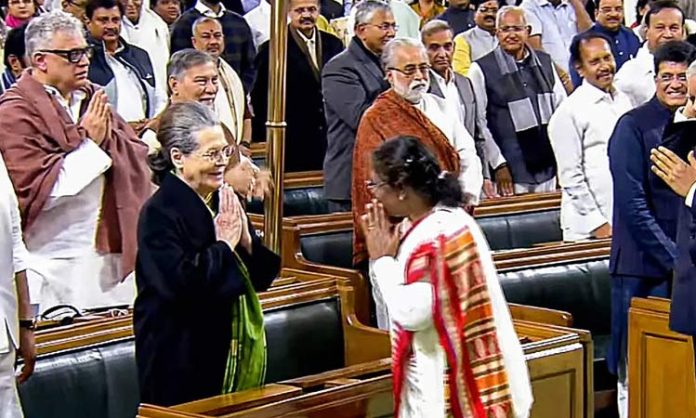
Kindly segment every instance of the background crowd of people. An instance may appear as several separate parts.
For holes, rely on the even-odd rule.
[[[270,4],[265,0],[86,0],[8,0],[3,10],[4,71],[0,83],[0,192],[14,191],[1,200],[5,263],[0,288],[0,317],[8,331],[0,331],[0,383],[10,379],[15,350],[25,359],[25,379],[33,364],[32,314],[62,303],[85,308],[135,304],[136,341],[144,399],[167,405],[206,396],[214,389],[247,387],[234,376],[236,362],[261,361],[256,351],[229,358],[225,346],[240,335],[218,334],[220,351],[210,356],[194,345],[176,355],[206,358],[195,370],[208,370],[210,387],[172,388],[167,383],[194,370],[172,368],[165,347],[183,333],[208,332],[194,318],[211,318],[227,323],[253,317],[257,291],[267,288],[279,269],[278,258],[262,246],[245,216],[240,199],[262,198],[271,189],[270,173],[250,160],[252,142],[265,142],[269,84]],[[696,32],[696,6],[664,0],[637,2],[635,24],[627,28],[622,0],[453,0],[444,5],[435,0],[383,1],[289,0],[288,10],[285,171],[323,170],[325,196],[331,212],[352,212],[356,225],[361,225],[373,198],[392,192],[396,207],[411,195],[399,193],[402,182],[376,176],[374,153],[395,137],[415,138],[438,167],[434,175],[448,175],[461,189],[460,213],[473,213],[482,200],[562,189],[561,227],[565,241],[612,237],[612,328],[611,371],[619,376],[619,407],[625,417],[627,313],[632,296],[670,296],[678,252],[678,234],[690,229],[693,204],[696,161],[688,155],[696,143],[689,126],[696,116]],[[377,326],[390,328],[389,306],[399,303],[377,291],[384,277],[375,266],[365,228],[355,228],[353,264],[372,279]],[[693,334],[688,324],[693,306],[676,302],[674,327]],[[204,313],[186,310],[213,298],[224,300]],[[193,291],[187,276],[204,277],[205,288]],[[165,318],[181,314],[177,330],[167,329]],[[16,394],[0,391],[0,400],[16,406]],[[253,321],[239,325],[251,334],[255,332]]]

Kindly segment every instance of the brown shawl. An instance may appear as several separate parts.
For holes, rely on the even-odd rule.
[[[62,107],[31,74],[27,69],[15,85],[0,98],[0,130],[3,134],[0,146],[18,197],[24,231],[30,235],[33,223],[41,212],[57,179],[65,156],[79,146],[87,137],[86,131],[74,123]],[[150,174],[146,162],[147,148],[137,137],[130,126],[114,112],[112,130],[100,146],[111,158],[112,166],[105,174],[105,186],[96,239],[96,249],[101,253],[121,253],[124,277],[135,269],[137,219],[141,206],[151,194]],[[85,112],[89,101],[96,88],[90,84],[84,88],[87,96],[82,105],[81,114]]]
[[[365,185],[370,178],[372,167],[372,153],[385,141],[401,136],[412,136],[419,139],[435,156],[442,169],[454,173],[458,173],[460,168],[460,157],[445,135],[431,122],[427,116],[414,106],[407,102],[391,89],[379,95],[362,117],[356,137],[353,158],[352,187],[352,208],[355,225],[359,225],[360,216],[365,213],[365,206],[373,197]],[[364,239],[361,229],[356,227],[354,232],[353,249],[353,261],[355,265],[367,258]]]

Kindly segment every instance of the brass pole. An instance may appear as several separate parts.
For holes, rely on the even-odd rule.
[[[271,19],[269,74],[269,90],[267,132],[267,153],[266,160],[275,185],[271,198],[265,200],[264,215],[264,239],[267,246],[273,251],[280,254],[283,210],[283,185],[285,129],[286,61],[287,39],[287,13],[286,8],[287,0],[272,0]]]

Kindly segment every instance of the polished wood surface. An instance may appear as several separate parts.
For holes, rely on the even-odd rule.
[[[628,368],[629,383],[629,414],[630,418],[696,417],[696,389],[693,347],[690,337],[669,330],[669,320],[670,300],[655,298],[633,298],[629,312]]]

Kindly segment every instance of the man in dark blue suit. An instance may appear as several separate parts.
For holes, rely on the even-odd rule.
[[[652,150],[651,157],[653,164],[651,168],[680,198],[684,199],[680,205],[677,232],[677,260],[675,265],[670,320],[670,329],[680,333],[696,336],[696,166],[696,160],[693,150],[696,146],[696,80],[696,63],[692,63],[688,69],[689,87],[689,99],[686,106],[675,113],[675,127],[672,135],[667,136],[660,147]]]
[[[610,267],[612,278],[612,344],[607,358],[610,370],[619,376],[618,397],[619,412],[622,417],[627,416],[627,378],[626,373],[627,317],[632,297],[662,296],[667,298],[670,294],[671,278],[676,256],[676,228],[678,209],[682,201],[659,177],[650,171],[649,151],[661,144],[665,128],[672,123],[675,111],[687,101],[687,82],[686,71],[694,55],[694,47],[684,42],[676,41],[666,43],[655,52],[656,94],[649,102],[627,113],[620,118],[609,142],[608,150],[613,181],[614,202],[613,207],[613,231]]]

